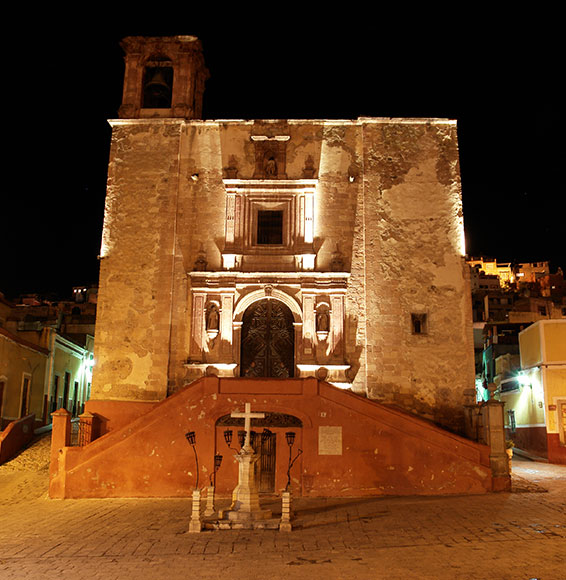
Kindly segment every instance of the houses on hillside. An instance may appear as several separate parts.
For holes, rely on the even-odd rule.
[[[566,463],[566,283],[561,269],[551,275],[548,262],[513,264],[482,258],[470,260],[475,353],[477,400],[486,400],[489,396],[487,386],[492,383],[496,385],[499,399],[505,402],[505,417],[507,436],[520,449],[559,463]]]

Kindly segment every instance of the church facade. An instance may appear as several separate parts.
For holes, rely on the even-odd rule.
[[[118,430],[204,377],[262,382],[317,379],[328,385],[394,408],[454,433],[462,432],[464,392],[475,387],[469,282],[465,255],[456,122],[442,119],[361,118],[354,120],[200,120],[207,73],[199,41],[193,37],[145,38],[131,36],[123,41],[126,65],[121,118],[111,121],[112,137],[101,260],[93,384],[87,410],[105,417],[103,432]],[[254,402],[261,398],[261,387],[256,387]],[[195,404],[194,414],[207,414]],[[220,417],[208,417],[213,426]]]

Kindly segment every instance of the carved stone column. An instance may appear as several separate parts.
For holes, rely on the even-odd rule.
[[[302,304],[303,308],[302,344],[302,355],[303,362],[309,362],[314,360],[314,336],[316,331],[315,320],[315,295],[303,294]]]
[[[331,356],[333,360],[343,362],[344,358],[344,299],[343,295],[331,295]]]
[[[191,360],[198,361],[202,361],[203,346],[205,339],[205,310],[206,294],[202,293],[194,293],[192,303],[191,331],[190,354]]]
[[[221,349],[221,356],[223,361],[228,362],[232,362],[233,328],[232,322],[233,320],[233,294],[221,294],[221,314],[220,327]]]

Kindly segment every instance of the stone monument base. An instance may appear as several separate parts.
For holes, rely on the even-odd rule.
[[[218,518],[205,518],[203,523],[204,529],[277,529],[280,519],[272,517],[272,511],[267,509],[263,509],[243,512],[236,510],[227,509],[218,511]]]
[[[271,518],[271,513],[270,516],[262,519],[230,519],[226,518],[216,519],[204,519],[203,524],[203,528],[206,530],[217,530],[240,529],[252,530],[261,529],[279,529],[280,518]]]
[[[218,513],[221,519],[227,519],[231,521],[241,521],[243,522],[253,520],[260,520],[269,519],[273,516],[271,510],[263,509],[258,510],[242,512],[237,510],[222,510]]]

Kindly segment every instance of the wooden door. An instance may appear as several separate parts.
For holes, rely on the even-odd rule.
[[[240,372],[241,376],[250,377],[290,378],[294,376],[294,336],[293,317],[289,308],[279,300],[265,299],[251,305],[244,314],[242,328],[241,357]]]

